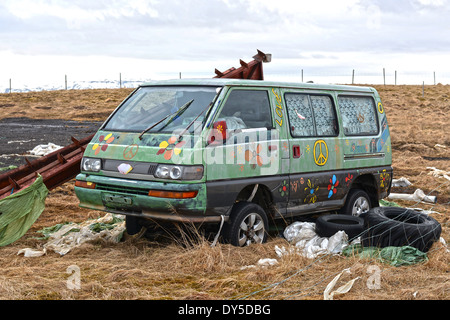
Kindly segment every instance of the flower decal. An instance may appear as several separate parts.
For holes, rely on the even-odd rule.
[[[389,186],[390,180],[390,174],[386,172],[386,169],[384,169],[382,173],[380,175],[380,187],[383,188],[387,188]]]
[[[108,147],[108,145],[114,141],[115,139],[112,135],[112,133],[109,134],[105,136],[103,135],[99,136],[99,142],[94,144],[92,148],[92,150],[94,150],[95,155],[98,155],[100,151],[106,151]]]
[[[332,198],[330,197],[333,196],[333,194],[336,194],[338,185],[339,185],[339,181],[337,179],[335,175],[333,175],[331,179],[330,177],[330,184],[328,185],[328,189],[329,193],[328,194],[328,198]]]
[[[181,147],[185,145],[186,142],[184,141],[177,143],[177,137],[173,136],[172,137],[167,140],[169,141],[162,141],[159,145],[160,148],[156,155],[164,154],[164,159],[169,160],[172,158],[173,154],[177,154],[176,155],[180,154],[182,150]]]
[[[319,186],[316,187],[314,183],[313,183],[309,178],[307,182],[307,186],[304,190],[308,193],[307,194],[304,200],[305,203],[315,203],[317,200],[317,196],[316,192],[318,191],[319,187]]]
[[[286,180],[284,180],[280,188],[279,187],[279,192],[282,197],[287,196],[288,196],[289,192],[288,184]]]
[[[257,144],[255,148],[254,146],[245,151],[245,160],[251,164],[253,169],[257,168],[256,167],[256,165],[261,166],[263,165],[263,161],[261,156],[260,155],[261,149],[262,151],[262,146],[259,144]]]
[[[353,179],[353,175],[349,173],[345,178],[346,185],[349,186],[350,186],[351,183]]]

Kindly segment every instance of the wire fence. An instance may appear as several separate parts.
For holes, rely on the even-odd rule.
[[[405,72],[394,70],[388,70],[384,68],[376,72],[352,69],[347,72],[342,71],[335,73],[326,70],[322,71],[302,69],[298,69],[298,72],[282,73],[272,71],[268,67],[265,73],[265,80],[273,81],[296,82],[307,82],[337,84],[406,85],[427,85],[450,84],[450,73],[437,73],[436,71],[424,72]],[[188,78],[211,78],[216,75],[204,72],[172,72],[170,73],[161,73],[156,75],[152,78],[142,78],[126,79],[122,77],[122,73],[118,74],[116,79],[91,80],[79,79],[71,79],[70,75],[64,74],[60,79],[44,80],[40,78],[36,80],[23,79],[19,78],[0,79],[0,93],[7,93],[37,91],[94,89],[136,88],[141,84],[153,80],[175,79]]]

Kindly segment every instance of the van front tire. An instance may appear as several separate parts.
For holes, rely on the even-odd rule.
[[[234,205],[230,217],[230,221],[225,226],[223,234],[226,242],[236,246],[242,247],[247,246],[253,243],[263,243],[267,241],[268,220],[264,209],[255,203],[243,202],[239,202]]]
[[[339,214],[345,214],[355,216],[359,216],[367,212],[371,209],[371,205],[370,198],[366,192],[360,189],[351,189],[347,197],[344,207],[341,208]]]

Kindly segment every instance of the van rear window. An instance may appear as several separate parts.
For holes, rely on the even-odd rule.
[[[342,119],[344,134],[348,136],[359,135],[377,135],[379,130],[375,103],[373,97],[353,96],[338,96],[338,103]]]
[[[286,93],[285,98],[289,119],[291,135],[295,137],[326,136],[338,136],[338,127],[333,103],[331,97],[327,95],[314,95],[295,93]]]

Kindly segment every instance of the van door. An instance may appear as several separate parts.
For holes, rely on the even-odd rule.
[[[339,189],[339,181],[335,171],[342,169],[342,152],[338,137],[339,129],[333,93],[321,92],[310,92],[290,90],[286,90],[284,96],[289,123],[289,132],[290,136],[289,147],[291,152],[290,157],[290,193],[287,211],[293,215],[305,212],[321,211],[325,208],[331,208],[341,206],[345,193]]]
[[[272,115],[268,89],[264,88],[234,87],[230,88],[214,121],[206,143],[205,158],[207,168],[208,200],[214,198],[215,203],[210,205],[216,207],[232,205],[241,191],[257,184],[262,187],[266,187],[270,191],[276,189],[280,183],[279,171],[280,165],[279,148],[280,150],[279,131],[275,127],[275,122]],[[287,198],[272,199],[280,208],[285,209]]]

